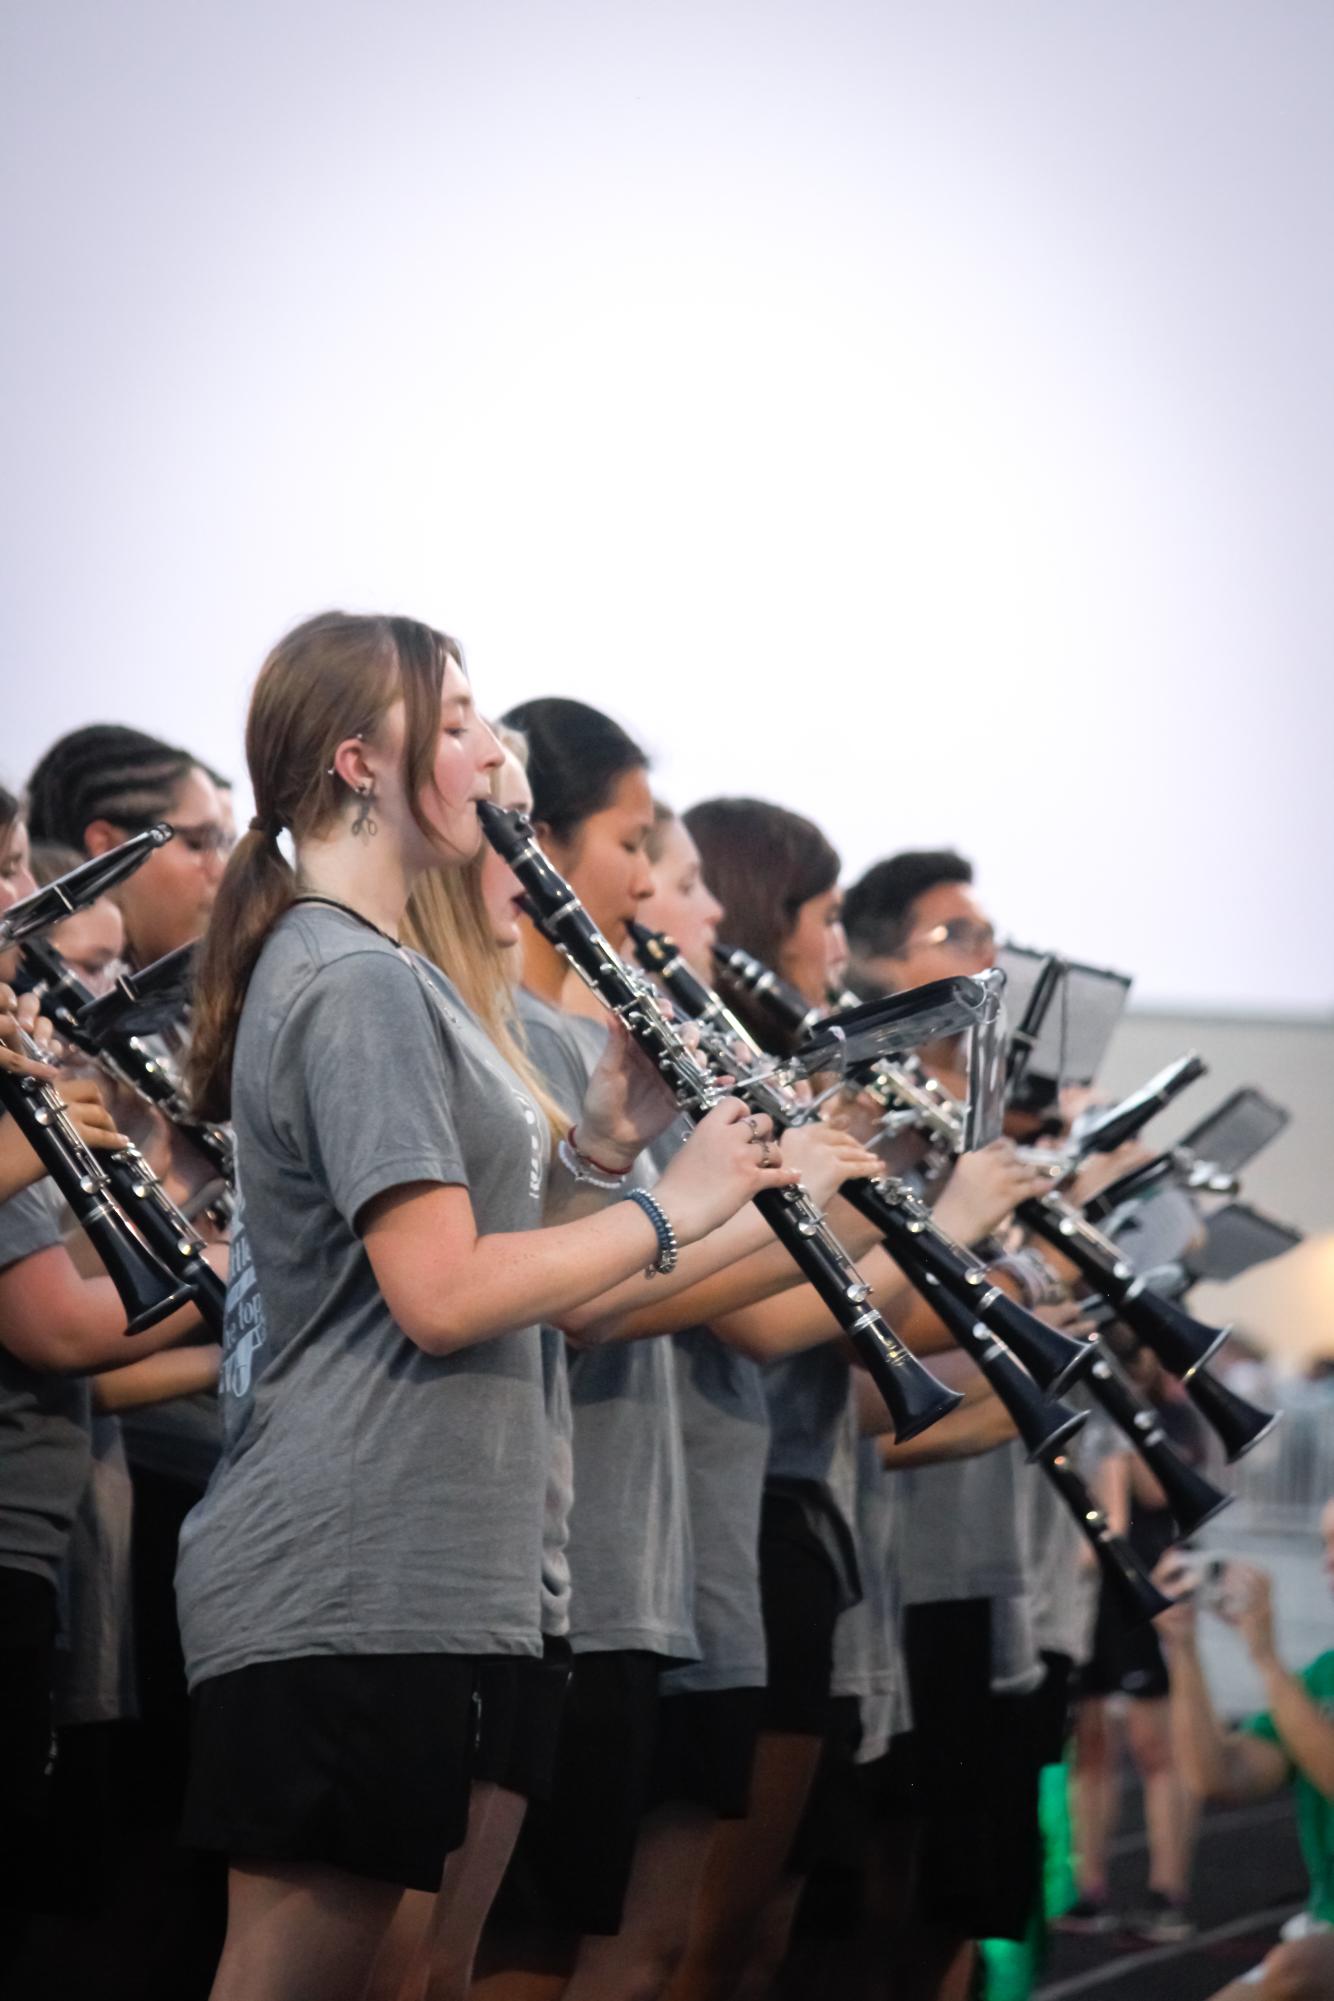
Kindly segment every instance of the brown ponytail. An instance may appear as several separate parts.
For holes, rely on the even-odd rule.
[[[231,1111],[231,1073],[237,1030],[246,991],[265,939],[296,896],[296,876],[278,844],[285,829],[296,845],[321,832],[335,819],[348,794],[331,767],[338,745],[350,736],[372,737],[394,699],[403,698],[406,714],[402,777],[410,809],[423,827],[417,796],[430,775],[440,726],[440,700],[446,660],[463,661],[455,641],[414,620],[327,612],[304,622],[282,639],[266,659],[253,690],[246,726],[246,752],[256,815],[230,858],[199,950],[187,1085],[199,1116],[225,1120]]]

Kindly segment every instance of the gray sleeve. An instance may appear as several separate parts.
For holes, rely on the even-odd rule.
[[[313,1163],[339,1212],[354,1229],[367,1202],[385,1191],[417,1180],[467,1187],[468,1177],[450,1099],[444,1028],[410,965],[387,951],[371,950],[344,955],[322,968],[309,982],[272,1045],[269,1075],[269,1106],[276,1133],[298,1158]]]
[[[59,1205],[50,1182],[44,1179],[0,1204],[0,1270],[42,1250],[63,1242],[59,1218]]]
[[[523,1030],[531,1060],[555,1099],[572,1122],[577,1121],[586,1091],[590,1068],[574,1038],[543,1022],[524,1018]]]

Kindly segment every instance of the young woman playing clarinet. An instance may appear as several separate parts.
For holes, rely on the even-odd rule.
[[[187,1836],[231,1859],[229,1924],[214,2001],[335,2001],[360,1995],[404,1885],[434,1891],[467,1830],[477,1662],[484,1657],[541,1653],[540,1580],[547,1463],[539,1321],[558,1317],[707,1234],[759,1191],[791,1180],[765,1128],[728,1100],[704,1121],[653,1192],[558,1221],[599,1194],[550,1149],[542,1112],[446,976],[400,946],[404,906],[424,870],[466,863],[481,841],[476,810],[501,751],[475,710],[457,646],[414,620],[326,614],[295,629],[268,657],[251,700],[246,748],[257,813],[229,863],[202,952],[190,1073],[200,1111],[235,1121],[240,1199],[223,1368],[224,1455],[182,1538],[177,1588],[196,1714]],[[581,1145],[608,1169],[626,1166],[672,1113],[658,1084],[617,1036],[593,1074],[577,1121]]]

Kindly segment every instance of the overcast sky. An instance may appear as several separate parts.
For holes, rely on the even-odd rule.
[[[16,784],[56,733],[95,717],[139,722],[238,772],[246,689],[269,643],[294,619],[329,604],[413,611],[461,637],[484,706],[560,691],[612,708],[655,755],[660,789],[678,806],[721,789],[767,795],[818,817],[855,870],[894,847],[955,842],[975,858],[988,905],[1015,936],[1131,971],[1145,1000],[1285,1008],[1333,1005],[1334,527],[1334,10],[1322,0],[1092,0],[565,5],[533,0],[43,4],[0,23],[0,148],[9,208],[3,271],[4,778]]]

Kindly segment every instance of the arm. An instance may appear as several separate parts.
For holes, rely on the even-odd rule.
[[[624,1200],[580,1221],[515,1232],[479,1235],[466,1187],[417,1181],[390,1188],[363,1205],[356,1220],[380,1289],[401,1330],[427,1353],[446,1354],[543,1319],[559,1325],[575,1309],[645,1268],[656,1255],[657,1236],[641,1208]],[[654,1190],[683,1245],[704,1238],[760,1191],[788,1186],[796,1178],[773,1150],[752,1143],[745,1106],[727,1099],[703,1120]]]
[[[94,1411],[114,1414],[216,1389],[221,1355],[220,1346],[213,1344],[168,1349],[127,1366],[111,1368],[94,1379],[91,1386]]]
[[[1168,1661],[1170,1719],[1173,1745],[1183,1780],[1195,1797],[1239,1804],[1268,1798],[1282,1789],[1289,1775],[1287,1758],[1278,1746],[1248,1733],[1224,1729],[1215,1712],[1198,1651],[1195,1606],[1191,1595],[1184,1595],[1154,1621]],[[1183,1579],[1176,1554],[1166,1557],[1155,1573],[1155,1581],[1164,1589],[1179,1588]]]
[[[802,1284],[800,1272],[757,1210],[750,1206],[684,1253],[671,1277],[646,1280],[641,1272],[621,1287],[588,1302],[560,1321],[566,1332],[586,1344],[631,1340],[673,1332],[692,1325],[716,1323],[738,1309],[754,1306]],[[875,1164],[857,1142],[839,1129],[815,1124],[784,1135],[783,1160],[797,1172],[818,1208],[831,1201],[842,1182]],[[775,1348],[762,1343],[756,1352],[764,1359],[831,1337],[838,1331],[813,1294],[805,1310],[814,1332],[784,1340]],[[853,1211],[846,1212],[855,1223],[859,1247],[874,1241],[874,1234]],[[833,1225],[852,1256],[858,1254],[843,1234],[841,1218]]]
[[[137,1361],[177,1342],[200,1325],[194,1305],[183,1306],[144,1333],[127,1338],[125,1312],[114,1286],[108,1277],[81,1277],[63,1245],[49,1245],[7,1266],[0,1276],[0,1341],[18,1360],[37,1370],[72,1374],[97,1372]],[[225,1250],[216,1250],[209,1260],[225,1274]]]
[[[878,1438],[877,1450],[887,1470],[902,1470],[980,1455],[1008,1442],[1015,1437],[1014,1426],[1003,1406],[988,1390],[952,1411],[925,1433],[898,1445],[889,1434]]]
[[[1239,1630],[1265,1685],[1268,1712],[1287,1758],[1326,1799],[1334,1799],[1334,1724],[1312,1699],[1301,1679],[1287,1671],[1278,1655],[1274,1631],[1271,1581],[1266,1573],[1249,1565],[1230,1564],[1225,1575],[1222,1616]]]

